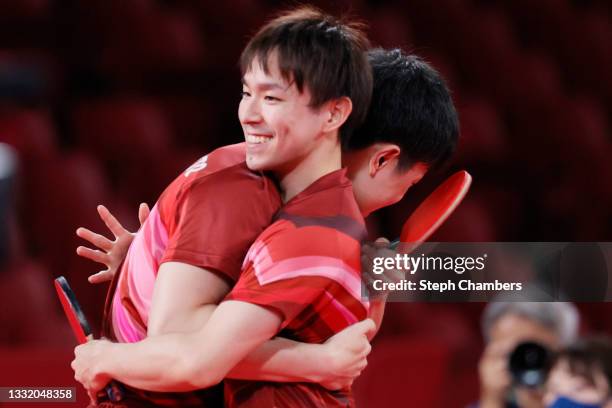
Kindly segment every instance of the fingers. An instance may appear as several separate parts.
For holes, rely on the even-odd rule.
[[[390,243],[390,242],[387,238],[383,237],[380,237],[376,239],[374,243],[377,247],[381,247],[385,248],[389,247]]]
[[[80,256],[102,264],[107,265],[110,263],[110,259],[109,255],[103,252],[98,250],[94,250],[83,246],[79,246],[75,252]]]
[[[364,319],[364,320],[356,323],[346,328],[341,332],[346,334],[350,333],[351,336],[356,335],[354,336],[365,335],[375,326],[374,322],[370,319]]]
[[[123,226],[112,214],[106,207],[102,205],[98,205],[97,210],[101,218],[110,231],[112,232],[114,236],[118,238],[124,235],[129,233]]]
[[[373,319],[368,318],[363,321],[365,328],[366,331],[365,332],[366,336],[376,331],[376,325]]]
[[[493,342],[489,343],[485,350],[485,355],[488,357],[507,358],[507,357],[516,345],[517,342],[513,339],[504,339]]]
[[[376,325],[374,321],[372,319],[368,318],[353,325],[353,329],[365,336],[367,337],[368,335],[373,333],[376,329]]]
[[[138,214],[139,221],[141,225],[144,224],[150,213],[150,209],[146,203],[141,203],[139,207]]]
[[[94,406],[97,406],[97,393],[96,393],[92,391],[88,390],[87,392],[90,400],[90,404]]]
[[[81,227],[76,230],[76,235],[103,250],[108,251],[113,247],[113,242],[109,240],[109,239],[86,228]]]
[[[113,276],[113,275],[110,271],[106,270],[105,271],[101,271],[95,274],[88,277],[88,281],[93,284],[103,283],[112,280]]]
[[[355,376],[356,377],[360,375],[363,370],[367,367],[368,363],[367,359],[365,358],[363,359],[362,359],[358,367],[357,368],[357,372]]]

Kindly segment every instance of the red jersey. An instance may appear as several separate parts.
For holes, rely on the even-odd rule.
[[[233,284],[239,276],[242,262],[249,247],[260,233],[271,223],[281,204],[280,196],[273,182],[266,177],[247,168],[245,160],[246,156],[244,143],[220,148],[201,158],[173,181],[162,194],[133,241],[120,271],[116,277],[107,301],[105,324],[106,335],[121,342],[136,342],[146,337],[149,312],[158,268],[163,262],[175,261],[197,266],[217,273]],[[161,405],[172,405],[174,396],[143,392],[141,395]],[[190,400],[187,394],[176,394],[181,406],[186,406]]]
[[[287,203],[276,217],[276,221],[261,234],[249,250],[243,266],[243,273],[226,300],[239,300],[263,306],[277,312],[283,319],[279,336],[310,343],[321,343],[348,326],[367,318],[368,304],[361,296],[360,257],[361,242],[366,236],[365,224],[354,197],[350,181],[345,177],[345,170],[340,170],[322,177]],[[346,407],[354,405],[350,390],[329,391],[317,384],[258,382],[226,379],[226,405],[230,407]]]

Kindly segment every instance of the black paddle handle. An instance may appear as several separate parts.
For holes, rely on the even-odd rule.
[[[98,393],[98,397],[104,398],[105,396],[112,402],[119,402],[123,399],[124,395],[124,391],[122,385],[116,381],[112,380],[103,390]]]

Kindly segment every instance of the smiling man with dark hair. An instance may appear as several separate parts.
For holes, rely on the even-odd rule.
[[[248,302],[261,316],[248,315],[250,324],[258,323],[259,329],[268,322],[271,326],[282,327],[280,335],[308,342],[321,342],[348,324],[365,317],[366,307],[360,298],[358,272],[359,236],[364,233],[363,222],[358,212],[367,213],[400,198],[408,188],[422,177],[431,162],[431,158],[420,153],[411,156],[415,164],[399,166],[400,154],[420,134],[412,128],[409,120],[402,120],[393,138],[376,137],[375,144],[350,146],[350,139],[344,139],[349,148],[343,155],[349,174],[359,174],[359,178],[352,178],[356,200],[372,206],[357,209],[349,183],[339,169],[338,137],[312,129],[338,129],[336,125],[346,122],[349,101],[341,97],[314,108],[308,85],[317,78],[286,67],[292,74],[285,77],[281,71],[278,51],[252,53],[250,64],[244,65],[243,92],[239,116],[245,132],[247,161],[251,168],[272,169],[284,193],[285,206],[272,224],[249,250],[239,282],[219,309],[227,309],[228,304]],[[216,329],[211,323],[197,334],[181,336],[163,336],[128,347],[101,342],[79,349],[75,363],[77,374],[88,388],[96,390],[111,376],[132,385],[153,390],[190,390],[206,385],[211,373],[204,371],[212,367],[199,358],[207,349],[207,332]],[[413,117],[413,111],[386,108],[429,99],[432,107],[445,110],[450,126],[430,135],[452,152],[457,137],[456,116],[446,87],[435,71],[422,61],[406,70],[412,58],[394,50],[370,52],[369,57],[378,85],[390,90],[393,83],[414,81],[426,88],[426,79],[435,78],[436,92],[446,93],[446,98],[431,98],[432,93],[412,94],[409,87],[393,96],[394,101],[379,98],[378,114],[370,114],[367,118],[383,121]],[[228,396],[230,404],[243,406],[257,403],[268,406],[273,401],[284,406],[333,404],[347,405],[351,400],[348,391],[332,393],[317,385],[257,382],[230,382]],[[190,371],[169,375],[165,368],[189,359]],[[208,172],[207,167],[228,161],[211,161],[212,153],[203,164],[193,167]],[[425,132],[433,123],[424,111],[418,118]],[[326,35],[338,33],[346,37],[346,30],[323,25]],[[373,188],[384,182],[391,194],[383,197]],[[217,149],[216,157],[225,149],[244,154],[245,145]],[[291,80],[292,75],[305,77],[301,92]],[[218,345],[219,350],[226,350],[238,339],[232,338]],[[235,331],[247,328],[245,317],[236,321]],[[281,151],[294,158],[286,163],[278,162]],[[247,196],[235,197],[248,205]],[[258,62],[265,54],[266,64]],[[218,293],[223,294],[229,289],[220,288]],[[319,173],[319,178],[305,184]],[[307,132],[318,134],[309,138]],[[190,176],[197,170],[185,172]]]
[[[246,165],[253,176],[248,176],[243,161],[237,160],[244,145],[218,149],[190,169],[165,191],[143,227],[143,234],[135,238],[117,283],[112,303],[112,326],[117,338],[132,344],[115,344],[99,341],[77,349],[77,375],[93,393],[111,376],[134,387],[156,391],[181,391],[210,387],[225,378],[233,367],[277,333],[294,340],[319,344],[349,326],[368,318],[368,303],[360,298],[360,240],[365,237],[365,224],[341,164],[341,128],[346,127],[342,137],[348,137],[352,128],[361,124],[369,106],[372,83],[371,68],[367,58],[368,40],[358,28],[307,7],[284,14],[268,23],[249,42],[241,59],[243,71],[243,94],[238,111],[246,141]],[[233,232],[225,233],[221,246],[212,242],[206,250],[194,230],[204,225],[184,222],[204,203],[187,190],[203,186],[202,195],[218,204],[206,206],[214,212],[200,216],[212,226],[218,219],[215,213],[246,218],[261,211],[261,199],[266,200],[265,209],[274,209],[275,202],[268,179],[255,172],[270,171],[281,191],[284,208],[250,248],[238,277],[234,265],[240,261],[229,242]],[[285,383],[271,387],[262,382],[229,385],[226,401],[231,407],[265,400],[264,405],[293,406],[296,399],[310,405],[346,406],[351,400],[350,388],[332,392],[315,383]],[[185,304],[185,292],[196,301],[200,289],[210,291],[199,277],[203,269],[217,272],[206,278],[223,293],[229,282],[239,279],[233,289],[202,325],[200,313],[193,315],[191,326],[197,331],[187,334],[169,334],[168,326]],[[96,362],[94,377],[84,381],[79,369],[87,355]],[[245,193],[250,180],[262,185],[253,204]],[[265,219],[266,212],[250,219]],[[229,155],[220,153],[230,149],[234,164]],[[193,243],[202,249],[195,253]],[[232,208],[224,211],[224,202]]]

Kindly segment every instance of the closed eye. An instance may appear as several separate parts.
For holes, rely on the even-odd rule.
[[[278,102],[282,100],[278,98],[273,96],[266,95],[264,98],[264,100],[274,102]]]

